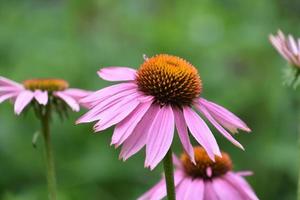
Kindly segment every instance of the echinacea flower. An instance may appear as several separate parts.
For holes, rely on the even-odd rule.
[[[194,147],[195,157],[195,165],[186,153],[182,154],[180,161],[175,155],[174,157],[174,161],[176,168],[174,175],[175,182],[176,198],[178,200],[258,200],[258,198],[244,178],[243,176],[251,175],[251,172],[232,172],[232,162],[228,154],[222,152],[222,157],[216,157],[215,162],[211,161],[204,149],[200,147]],[[163,178],[162,180],[142,196],[137,199],[140,200],[158,200],[163,199],[166,195],[166,188],[165,179]]]
[[[283,57],[292,65],[298,68],[300,68],[300,37],[298,40],[296,39],[291,35],[285,36],[283,32],[279,30],[277,34],[278,35],[270,35],[269,39],[272,44]]]
[[[300,74],[300,38],[296,39],[291,35],[286,36],[283,32],[279,30],[276,36],[270,34],[269,38],[271,43],[285,60],[289,63],[290,67],[286,68],[284,76],[284,83],[295,88],[300,84],[299,78]]]
[[[88,91],[80,90],[82,89],[68,88],[69,84],[65,81],[60,79],[33,79],[24,81],[23,84],[18,83],[8,79],[0,76],[0,103],[6,100],[12,100],[14,103],[14,111],[18,116],[31,102],[36,103],[39,105],[45,106],[51,101],[56,108],[56,111],[60,109],[65,110],[64,105],[66,104],[74,111],[79,111],[80,107],[79,103],[79,99],[85,97],[90,93]]]
[[[74,111],[79,111],[80,107],[79,100],[90,93],[87,91],[73,88],[68,89],[69,85],[66,81],[59,79],[33,79],[24,81],[23,84],[18,83],[0,76],[0,103],[6,100],[11,100],[14,104],[14,110],[17,115],[19,115],[27,108],[33,107],[34,111],[41,123],[41,131],[34,135],[33,140],[34,146],[40,132],[42,133],[44,139],[46,163],[47,176],[49,195],[49,199],[54,200],[56,199],[56,182],[54,158],[51,141],[50,126],[50,122],[52,111],[55,111],[62,117],[67,114],[67,108],[70,107]]]
[[[221,154],[215,138],[207,125],[194,109],[195,108],[207,118],[220,132],[225,137],[238,147],[243,148],[241,144],[235,140],[227,130],[234,133],[239,129],[249,132],[250,130],[244,122],[226,109],[201,97],[199,97],[202,91],[202,83],[196,68],[184,59],[170,55],[161,54],[145,60],[138,70],[133,69],[126,67],[110,67],[101,69],[97,74],[103,79],[109,81],[125,81],[125,83],[120,83],[97,91],[82,99],[81,102],[90,105],[89,111],[78,120],[77,123],[86,123],[98,121],[93,128],[95,132],[102,131],[116,124],[111,143],[117,147],[122,145],[122,149],[119,157],[126,160],[145,146],[146,146],[146,154],[145,167],[152,169],[162,160],[170,148],[174,134],[174,127],[176,126],[179,137],[185,150],[193,161],[194,153],[189,137],[188,128],[194,137],[205,149],[208,153],[209,157],[214,160],[215,155],[220,156]]]

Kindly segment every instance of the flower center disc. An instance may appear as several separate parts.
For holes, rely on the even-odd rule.
[[[191,105],[194,99],[199,96],[201,91],[202,87],[201,81],[196,68],[184,59],[175,56],[163,54],[161,54],[150,58],[145,61],[140,67],[137,74],[137,83],[140,90],[141,91],[148,95],[154,96],[157,103],[164,105],[169,104],[179,106],[187,105]]]
[[[196,165],[192,163],[189,157],[186,153],[182,154],[181,159],[183,165],[186,173],[191,176],[197,178],[197,177],[205,179],[212,179],[210,178],[221,176],[227,173],[228,171],[232,170],[232,162],[228,154],[223,152],[222,153],[222,158],[220,157],[216,157],[216,159],[214,163],[208,156],[205,150],[201,147],[194,147]],[[208,168],[212,169],[211,170],[211,174],[208,174]]]
[[[67,89],[69,86],[68,82],[65,81],[61,79],[30,79],[32,80],[27,80],[23,82],[23,84],[26,89],[34,91],[35,90],[39,90],[51,92],[56,91],[61,91]]]

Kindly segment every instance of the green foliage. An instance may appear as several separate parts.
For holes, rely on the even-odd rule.
[[[257,0],[249,1],[227,0],[220,1],[198,0],[185,1],[131,0],[122,1],[92,0],[79,1],[47,0],[42,1],[32,0],[21,1],[13,0],[8,1],[0,0],[0,75],[19,81],[32,78],[47,77],[62,78],[69,81],[71,86],[95,90],[110,84],[97,78],[96,71],[103,66],[131,66],[137,68],[143,60],[142,54],[150,56],[160,53],[169,53],[185,58],[198,67],[204,84],[203,96],[230,109],[247,122],[253,131],[251,134],[242,133],[235,136],[245,146],[246,151],[242,152],[224,139],[213,129],[221,148],[232,155],[235,170],[254,170],[254,176],[247,178],[261,199],[284,200],[295,200],[298,163],[297,137],[299,130],[300,97],[298,91],[283,86],[281,70],[285,67],[285,62],[268,42],[268,35],[279,29],[300,36],[299,19],[300,15],[297,9],[298,0]],[[75,121],[82,113],[70,113],[70,118],[61,122],[58,116],[52,120],[53,139],[57,168],[59,199],[64,200],[98,199],[111,200],[130,200],[136,198],[160,179],[161,166],[153,172],[143,168],[144,153],[140,153],[124,163],[118,160],[119,151],[109,146],[112,129],[93,135],[91,125],[74,125]],[[31,147],[32,134],[39,129],[39,122],[31,111],[25,117],[15,117],[11,104],[4,103],[0,105],[0,172],[0,198],[4,200],[39,200],[47,197],[47,189],[41,140],[37,140],[37,150]],[[182,150],[178,142],[174,147],[178,154]]]

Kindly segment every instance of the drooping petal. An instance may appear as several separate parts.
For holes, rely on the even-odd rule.
[[[21,92],[20,92],[16,99],[16,101],[14,107],[15,113],[18,115],[22,112],[25,107],[30,103],[34,96],[34,93],[30,91],[26,90],[25,90]]]
[[[212,182],[213,187],[215,192],[218,197],[219,200],[229,200],[227,199],[234,200],[251,200],[243,197],[239,191],[238,191],[230,184],[229,184],[221,178],[214,178]]]
[[[12,86],[0,86],[0,95],[1,95],[14,92],[21,92],[19,91],[24,90],[18,87]]]
[[[59,92],[54,92],[53,95],[56,96],[61,99],[67,104],[68,104],[73,111],[78,112],[80,109],[79,103],[73,98],[70,96],[66,94],[62,91],[57,91]]]
[[[74,88],[70,88],[65,90],[64,89],[64,93],[76,99],[76,100],[80,100],[80,99],[85,97],[91,94],[93,92],[80,89]]]
[[[151,189],[144,194],[136,200],[152,200],[150,199],[157,200],[162,199],[165,195],[166,197],[165,181],[164,179],[162,180],[151,188]]]
[[[233,185],[240,193],[244,195],[244,198],[242,199],[249,200],[259,200],[258,198],[251,188],[251,186],[246,182],[244,178],[232,172],[228,172],[223,178],[229,183]]]
[[[190,198],[191,194],[191,188],[194,187],[192,183],[192,179],[188,178],[185,178],[176,189],[176,198],[182,200],[196,200]]]
[[[122,83],[114,85],[102,89],[94,92],[89,95],[81,100],[80,102],[83,103],[89,103],[97,101],[98,102],[107,99],[107,98],[115,95],[125,90],[134,89],[132,88],[137,88],[137,85],[134,83]]]
[[[194,152],[193,147],[190,141],[189,135],[188,134],[187,125],[186,125],[184,117],[182,111],[176,108],[173,108],[175,121],[176,126],[179,137],[181,142],[183,146],[185,151],[186,151],[193,163],[194,162],[195,164]]]
[[[205,181],[204,184],[204,200],[222,200],[224,199],[219,199],[213,187],[212,182],[208,180],[209,181]]]
[[[48,102],[48,92],[46,91],[45,91],[38,90],[34,91],[34,97],[37,101],[38,103],[42,105],[46,105]]]
[[[294,38],[292,37],[294,36],[289,35],[288,38],[287,43],[289,47],[290,48],[292,53],[297,56],[299,52],[299,49],[297,48],[297,44]]]
[[[193,200],[207,200],[205,199],[204,198],[204,181],[201,179],[194,179],[192,185],[193,185],[190,189],[190,199]]]
[[[172,157],[173,159],[173,163],[176,168],[177,169],[181,169],[182,171],[183,167],[183,166],[181,162],[178,157],[177,157],[174,153]]]
[[[100,119],[101,117],[101,113],[106,111],[108,109],[117,104],[123,100],[127,97],[129,97],[133,95],[136,95],[136,90],[134,89],[129,89],[118,93],[112,96],[107,98],[101,102],[99,102],[85,114],[76,121],[77,125],[79,123],[86,123],[95,121]]]
[[[202,106],[198,104],[196,104],[195,107],[208,119],[221,134],[231,142],[238,147],[244,150],[243,146],[231,136],[231,134],[229,133],[219,124],[218,123],[211,115],[204,106]]]
[[[118,146],[124,142],[130,135],[133,131],[134,129],[151,106],[152,102],[145,102],[147,103],[142,103],[136,107],[136,109],[122,121],[116,125],[113,136],[112,135],[112,140],[111,144],[117,144],[117,146]]]
[[[217,143],[214,137],[209,128],[206,124],[200,117],[197,113],[195,113],[192,109],[188,107],[184,107],[183,110],[184,117],[186,121],[188,127],[191,132],[191,133],[195,138],[203,147],[207,152],[209,156],[212,160],[216,160],[215,159],[214,155],[221,156],[221,152],[220,151]]]
[[[138,106],[140,102],[138,101],[137,100],[136,96],[131,96],[133,97],[128,97],[123,100],[117,104],[108,109],[104,112],[102,112],[99,116],[100,120],[99,121],[94,127],[95,132],[98,132],[106,129],[109,127],[114,125],[118,123],[124,119]]]
[[[237,129],[239,129],[249,132],[251,131],[249,127],[240,119],[232,113],[225,108],[221,106],[209,101],[202,98],[200,98],[198,104],[199,102],[200,106],[204,106],[213,117],[223,126],[232,132],[237,132]]]
[[[150,167],[151,170],[155,168],[157,165],[164,157],[168,151],[172,143],[174,132],[174,115],[171,106],[164,106],[159,109],[159,111],[153,120],[153,122],[149,129],[148,136],[147,134],[146,154],[145,167]]]
[[[137,199],[140,200],[160,200],[164,198],[167,194],[166,189],[165,179],[163,178],[160,182],[153,187],[147,192]],[[176,189],[182,182],[185,178],[181,171],[175,171],[174,174],[174,185]],[[181,199],[176,198],[179,200]],[[201,200],[200,198],[199,200]]]
[[[13,93],[9,93],[1,95],[0,96],[0,103],[4,102],[6,100],[14,98],[14,97],[18,96],[19,93],[17,92],[18,93],[15,92]]]
[[[100,69],[97,73],[98,73],[99,77],[105,80],[110,81],[128,81],[135,80],[136,76],[136,70],[131,68],[125,67],[119,67],[115,66],[117,67],[108,67]]]
[[[270,41],[279,53],[287,60],[289,60],[289,56],[283,51],[282,45],[278,38],[272,35],[269,37],[269,39]]]
[[[251,171],[239,171],[234,173],[236,174],[236,175],[244,177],[248,176],[252,176],[254,173]]]
[[[153,105],[148,109],[148,110],[141,120],[137,125],[130,136],[123,143],[121,151],[120,156],[124,161],[136,153],[146,144],[148,131],[149,131],[149,127],[152,125],[153,121],[152,119],[155,117],[159,110],[159,106]]]
[[[16,87],[22,89],[24,89],[23,85],[20,84],[16,82],[1,76],[0,77],[0,86],[11,86]]]

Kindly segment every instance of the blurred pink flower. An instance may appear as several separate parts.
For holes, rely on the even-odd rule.
[[[186,61],[178,57],[169,55],[158,55],[151,58],[147,58],[138,71],[125,67],[110,67],[101,69],[97,74],[103,79],[109,81],[127,81],[97,91],[82,99],[81,102],[89,105],[91,109],[76,122],[78,123],[86,123],[98,121],[93,128],[95,132],[102,131],[116,124],[111,143],[117,147],[122,146],[120,158],[126,160],[145,146],[146,146],[146,154],[145,167],[152,169],[163,159],[170,147],[173,140],[174,132],[174,127],[176,126],[180,140],[185,150],[193,161],[194,154],[188,133],[188,128],[194,137],[205,149],[208,153],[209,157],[214,160],[215,155],[221,155],[218,145],[211,131],[202,118],[194,111],[193,106],[208,119],[220,132],[225,137],[235,145],[243,149],[242,145],[233,138],[227,130],[234,133],[239,129],[249,132],[251,131],[244,122],[226,109],[199,96],[202,90],[202,84],[196,68]]]
[[[58,79],[37,79],[27,80],[22,84],[13,81],[6,78],[0,76],[0,103],[6,100],[12,100],[14,103],[14,111],[18,116],[32,101],[36,101],[40,105],[47,105],[50,100],[52,96],[61,100],[67,104],[72,110],[76,112],[80,110],[79,99],[87,96],[90,92],[78,89],[72,88],[68,89],[68,84],[66,81]]]
[[[277,34],[278,35],[270,35],[269,37],[270,41],[272,44],[283,57],[292,65],[296,67],[300,67],[300,37],[298,40],[293,37],[292,35],[285,36],[283,32],[279,30]]]
[[[215,162],[212,162],[206,153],[204,149],[200,147],[195,148],[196,165],[194,165],[187,155],[183,154],[180,161],[175,155],[173,158],[176,168],[174,175],[176,198],[178,200],[258,200],[258,198],[244,178],[242,177],[250,175],[253,173],[247,171],[241,172],[232,172],[232,163],[228,154],[222,152],[222,158],[218,157]],[[162,180],[147,192],[137,199],[140,200],[158,200],[163,199],[166,195],[166,188],[165,179],[163,178]]]

